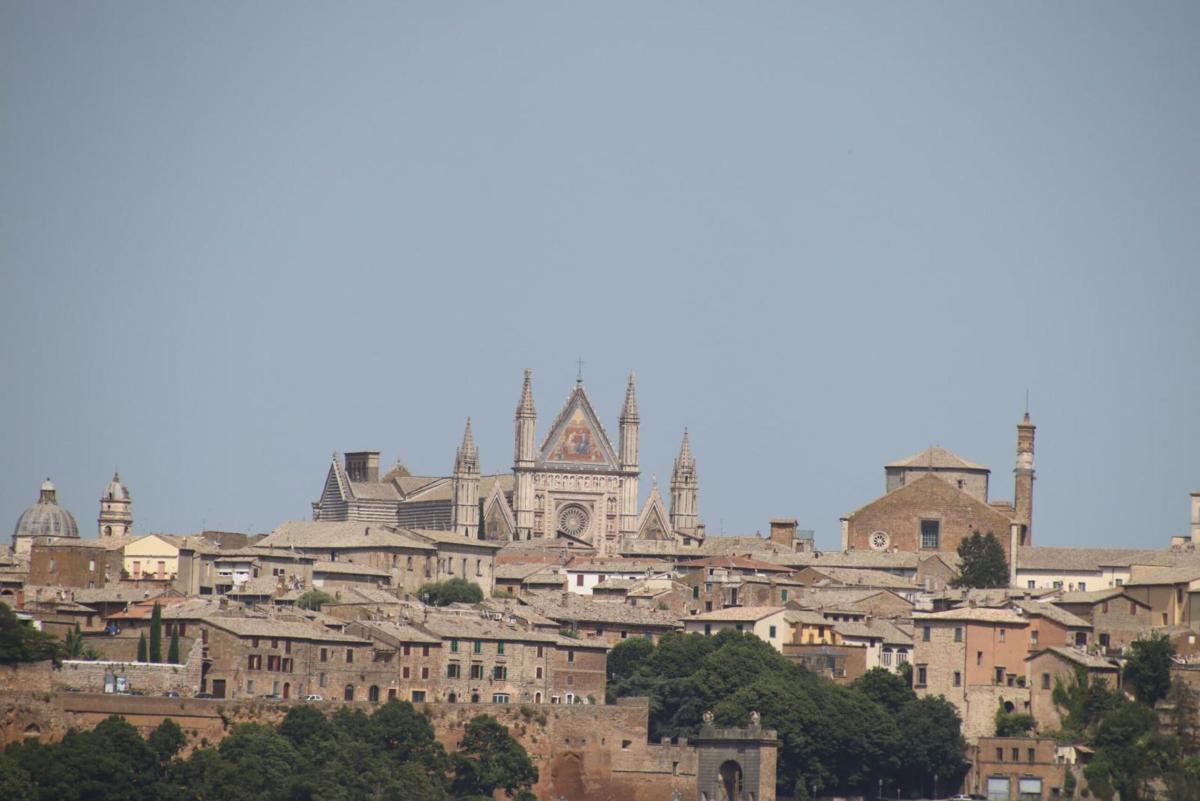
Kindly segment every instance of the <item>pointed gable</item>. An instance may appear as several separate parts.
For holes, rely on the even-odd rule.
[[[501,482],[497,481],[492,484],[492,489],[483,503],[482,525],[485,539],[505,541],[510,540],[516,529],[515,520],[505,495],[501,488]]]
[[[573,469],[617,470],[617,459],[614,450],[587,397],[582,385],[578,385],[552,427],[542,447],[540,465]]]
[[[341,462],[335,452],[331,464],[321,496],[321,504],[326,505],[340,501],[350,500],[353,496],[349,479],[345,472]]]
[[[662,497],[655,484],[640,514],[637,522],[638,540],[673,540],[674,538]]]

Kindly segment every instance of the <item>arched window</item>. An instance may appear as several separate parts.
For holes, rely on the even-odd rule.
[[[479,692],[473,692],[471,696],[471,704],[478,704],[480,700]]]
[[[457,703],[457,693],[451,692],[448,697],[448,703],[452,704]]]
[[[538,704],[542,704],[542,699],[543,697],[541,692],[536,692],[534,695],[534,703]]]
[[[368,701],[374,704],[378,703],[380,699],[380,690],[378,686],[374,685],[369,687],[368,696]]]
[[[344,693],[344,701],[354,701],[354,685],[346,685]]]

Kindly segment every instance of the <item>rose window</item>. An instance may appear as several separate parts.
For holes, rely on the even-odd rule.
[[[579,537],[585,532],[588,526],[590,515],[586,509],[577,505],[568,505],[559,512],[559,527],[562,532],[573,537]]]

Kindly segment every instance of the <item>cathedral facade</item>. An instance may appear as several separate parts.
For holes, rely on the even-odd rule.
[[[670,514],[656,486],[640,509],[639,416],[634,375],[630,375],[618,421],[618,438],[615,448],[579,379],[539,445],[531,371],[526,370],[515,417],[514,463],[511,474],[482,475],[469,419],[450,476],[414,476],[399,465],[380,477],[378,452],[347,453],[344,465],[334,455],[320,500],[313,504],[313,519],[373,521],[407,527],[453,530],[465,536],[496,540],[560,539],[607,554],[617,554],[621,539],[676,540],[681,546],[698,545],[704,535],[698,520],[698,480],[686,430],[673,470]]]

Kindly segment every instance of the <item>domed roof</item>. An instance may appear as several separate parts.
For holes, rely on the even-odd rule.
[[[103,501],[126,501],[130,500],[130,495],[128,489],[120,480],[119,473],[114,472],[112,480],[107,486],[101,499]]]
[[[44,536],[74,538],[79,538],[77,525],[73,515],[57,503],[55,485],[48,478],[42,485],[38,501],[24,511],[18,520],[14,532],[14,540],[19,537],[35,537]]]

